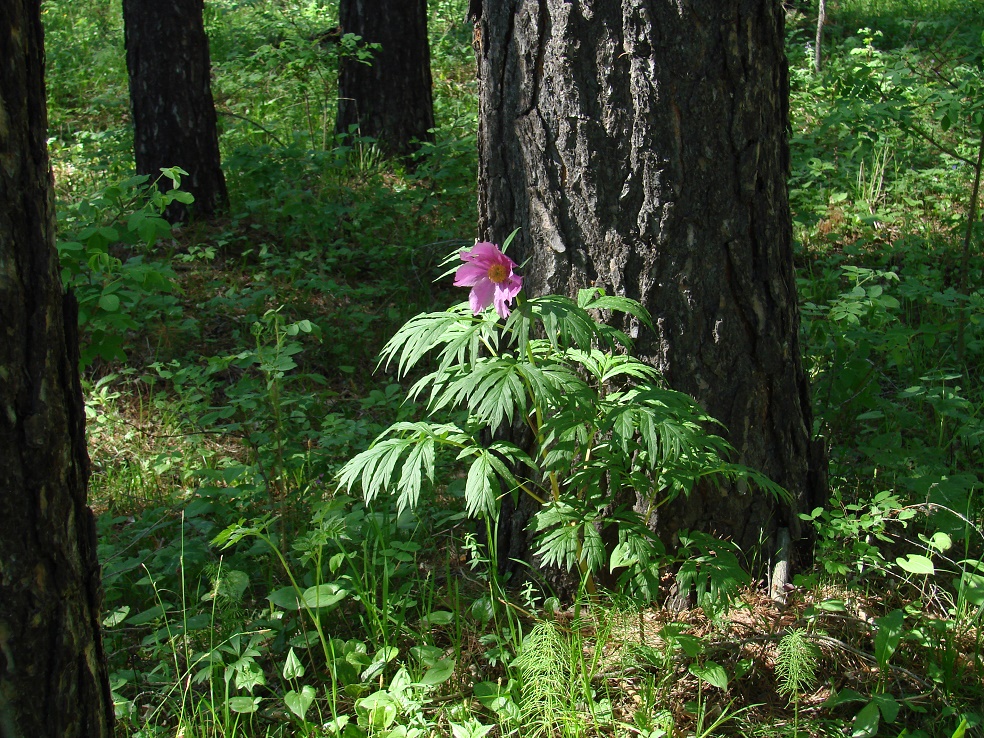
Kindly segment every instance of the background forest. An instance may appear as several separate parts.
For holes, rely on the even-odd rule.
[[[500,576],[485,527],[464,514],[465,475],[453,457],[437,457],[436,482],[411,513],[384,495],[368,503],[338,491],[336,473],[391,423],[421,414],[393,367],[376,366],[379,352],[406,319],[465,299],[446,274],[445,257],[475,242],[477,108],[472,28],[464,0],[431,0],[429,25],[436,131],[410,164],[386,160],[371,139],[335,136],[338,57],[359,52],[351,43],[324,43],[324,33],[337,24],[337,4],[326,0],[207,0],[205,16],[230,210],[218,220],[172,227],[161,216],[177,172],[158,191],[133,173],[133,146],[120,5],[116,0],[47,0],[44,5],[50,149],[55,174],[62,276],[79,297],[84,389],[105,595],[104,639],[121,736],[644,736],[958,736],[984,734],[984,506],[980,497],[984,436],[984,263],[977,200],[984,150],[984,8],[978,0],[829,0],[820,69],[815,68],[816,7],[792,2],[786,19],[792,86],[792,203],[803,339],[818,433],[829,447],[831,498],[806,518],[816,531],[815,567],[798,573],[781,606],[767,597],[767,561],[746,574],[725,543],[695,535],[665,558],[666,583],[695,589],[694,607],[680,613],[611,593],[563,607],[551,591]]]

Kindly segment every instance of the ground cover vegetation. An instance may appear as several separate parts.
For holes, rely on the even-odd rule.
[[[816,7],[790,3],[787,47],[791,68],[791,181],[803,333],[817,424],[831,457],[829,503],[806,516],[816,532],[815,566],[799,570],[781,605],[765,596],[767,567],[744,572],[729,543],[694,532],[668,551],[626,510],[622,521],[636,526],[608,558],[595,541],[599,482],[652,487],[655,506],[707,473],[750,475],[762,494],[783,494],[731,461],[696,407],[622,352],[632,341],[593,319],[597,307],[646,316],[638,305],[590,290],[573,299],[518,300],[505,320],[490,308],[476,317],[450,277],[474,241],[477,125],[471,27],[462,0],[430,2],[436,130],[411,167],[384,160],[370,139],[334,136],[339,55],[372,54],[351,36],[326,44],[338,9],[321,0],[209,0],[205,6],[230,210],[220,221],[171,227],[160,215],[172,198],[183,199],[180,170],[163,171],[159,189],[133,174],[120,9],[117,2],[49,0],[44,6],[49,117],[64,279],[79,297],[83,374],[105,596],[104,634],[120,736],[679,736],[750,735],[981,736],[984,717],[984,540],[980,494],[984,435],[984,261],[977,199],[984,145],[984,10],[976,0],[828,1],[820,73],[815,70]],[[502,578],[491,531],[496,496],[515,488],[541,502],[538,547],[549,561],[580,568],[581,594],[571,607],[537,582]],[[481,427],[526,418],[536,452],[481,437]],[[696,593],[694,609],[676,613],[659,605],[672,580]],[[588,401],[564,404],[564,392]]]

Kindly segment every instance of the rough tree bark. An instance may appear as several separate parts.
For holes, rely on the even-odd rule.
[[[339,99],[336,132],[346,135],[353,126],[360,135],[374,138],[387,156],[407,156],[417,150],[414,141],[433,141],[433,135],[429,131],[435,127],[432,94],[426,0],[340,0],[339,23],[342,32],[356,34],[366,43],[379,43],[382,47],[374,52],[371,65],[352,58],[343,58],[340,65],[338,88]]]
[[[0,735],[4,738],[108,738],[112,734],[113,708],[99,634],[99,573],[93,517],[86,505],[88,462],[84,432],[84,412],[79,378],[74,299],[63,296],[54,244],[53,188],[46,147],[47,126],[43,76],[44,58],[39,0],[9,0],[0,9],[0,634]]]
[[[137,173],[157,178],[162,167],[179,166],[190,174],[182,180],[182,188],[194,195],[195,203],[189,207],[176,202],[169,206],[166,217],[173,222],[191,217],[206,219],[227,208],[228,197],[220,160],[216,116],[210,84],[210,63],[208,42],[203,23],[203,0],[173,0],[169,2],[154,0],[123,0],[126,54],[134,128],[134,148]]]
[[[796,514],[809,508],[825,489],[823,448],[812,442],[809,388],[801,365],[786,178],[788,173],[788,77],[783,47],[784,15],[778,0],[571,2],[563,0],[485,0],[476,31],[480,89],[480,236],[498,243],[520,226],[512,257],[525,265],[525,287],[530,294],[568,293],[590,284],[642,301],[655,317],[656,333],[630,325],[638,354],[660,370],[670,386],[693,395],[707,411],[724,423],[738,460],[767,474],[793,494],[792,504],[783,505],[742,485],[729,488],[701,487],[650,521],[668,542],[680,529],[702,529],[737,542],[750,558],[763,541],[774,552],[776,530],[786,526],[796,539],[805,535]],[[501,527],[500,557],[526,554],[523,513]]]

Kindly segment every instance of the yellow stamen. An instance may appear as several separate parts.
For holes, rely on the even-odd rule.
[[[490,266],[488,272],[488,278],[494,283],[498,284],[506,281],[509,275],[509,270],[504,264],[497,263]]]

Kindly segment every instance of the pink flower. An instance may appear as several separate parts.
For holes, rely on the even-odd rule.
[[[504,319],[510,314],[509,304],[518,294],[522,287],[522,278],[512,272],[516,265],[512,260],[503,254],[495,244],[480,241],[469,251],[460,252],[460,257],[465,263],[456,270],[454,285],[459,286],[471,287],[470,304],[473,313],[478,315],[493,303],[498,315]]]

